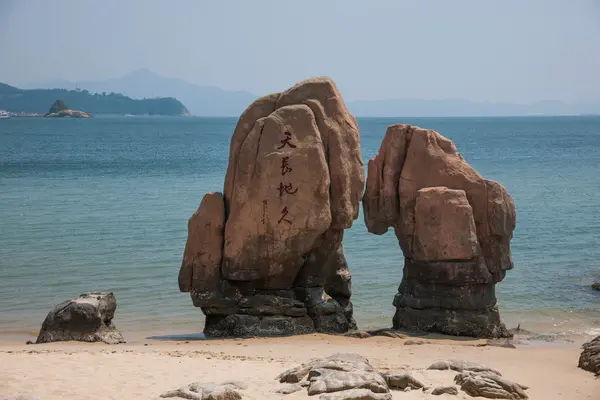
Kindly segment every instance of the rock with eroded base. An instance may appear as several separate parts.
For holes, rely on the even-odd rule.
[[[112,293],[96,292],[86,292],[75,298],[61,303],[53,308],[48,314],[41,327],[36,343],[44,343],[65,341],[103,342],[109,344],[116,344],[125,342],[121,333],[117,331],[112,322],[117,306],[116,299]]]
[[[363,200],[365,220],[368,230],[372,233],[380,235],[393,227],[404,255],[403,278],[394,301],[396,312],[393,322],[394,328],[414,329],[457,335],[492,338],[511,336],[500,320],[496,305],[495,286],[513,266],[509,245],[516,222],[514,202],[504,187],[497,182],[485,179],[467,163],[457,150],[453,142],[434,131],[408,125],[393,125],[388,128],[377,156],[369,161],[366,191]]]
[[[334,82],[328,78],[314,78],[301,82],[284,92],[269,95],[255,101],[241,116],[233,134],[223,194],[208,193],[188,223],[188,237],[179,276],[180,291],[190,292],[194,305],[201,308],[206,316],[205,334],[214,337],[275,336],[316,332],[341,333],[356,328],[351,300],[351,278],[342,247],[343,233],[358,216],[364,181],[364,166],[361,157],[358,126],[355,119],[348,111]]]

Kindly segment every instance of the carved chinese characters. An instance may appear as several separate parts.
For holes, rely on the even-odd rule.
[[[268,117],[259,120],[242,145],[231,200],[230,213],[225,229],[225,247],[223,268],[223,276],[231,280],[259,280],[268,288],[290,287],[302,264],[301,254],[307,253],[317,238],[329,228],[331,221],[329,198],[329,178],[320,134],[313,114],[307,106],[296,105],[280,108]],[[281,275],[274,277],[272,271],[282,271]]]
[[[320,332],[344,332],[353,326],[350,273],[341,246],[344,229],[350,227],[357,216],[364,185],[364,167],[360,151],[358,128],[355,120],[346,108],[339,92],[331,79],[324,77],[301,82],[284,92],[262,97],[249,106],[239,119],[230,144],[229,161],[222,200],[224,222],[213,221],[211,210],[199,210],[197,214],[204,217],[192,220],[186,251],[180,274],[180,290],[191,292],[192,301],[206,316],[204,333],[208,336],[266,336]],[[204,243],[221,245],[219,254],[204,255]],[[206,236],[218,236],[218,240],[210,241]]]
[[[280,182],[278,190],[279,191],[279,195],[281,198],[284,194],[289,195],[295,195],[299,188],[294,189],[292,183],[286,183]],[[281,141],[281,146],[277,147],[278,150],[283,148],[287,146],[292,149],[294,149],[297,147],[291,141],[292,134],[288,131],[284,132],[284,137]],[[289,156],[283,156],[281,163],[281,174],[282,176],[289,172],[292,172],[292,170],[289,166]],[[281,216],[278,221],[278,223],[285,222],[292,225],[292,221],[288,218],[286,218],[289,212],[288,207],[284,206],[281,212]]]

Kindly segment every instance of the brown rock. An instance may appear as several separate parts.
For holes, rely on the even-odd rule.
[[[405,256],[404,276],[394,301],[397,311],[394,317],[394,328],[422,329],[451,334],[491,337],[509,335],[499,319],[493,285],[503,279],[506,271],[513,268],[509,245],[516,219],[514,202],[504,187],[499,183],[482,178],[459,154],[454,143],[436,132],[408,125],[393,125],[388,128],[378,155],[369,161],[366,193],[363,199],[366,226],[371,233],[383,234],[392,226]]]
[[[220,269],[223,247],[223,235],[225,216],[225,212],[223,198],[221,193],[209,193],[204,196],[198,209],[188,221],[188,237],[184,253],[183,262],[179,274],[179,287],[181,291],[211,292],[217,290],[220,280]]]
[[[205,333],[215,336],[293,334],[315,330],[325,332],[344,332],[355,327],[351,300],[351,278],[341,244],[344,230],[357,218],[364,185],[364,166],[361,158],[358,125],[346,108],[339,92],[331,78],[321,77],[303,81],[284,92],[262,97],[249,106],[239,119],[232,138],[222,204],[223,229],[208,234],[219,237],[202,244],[201,239],[206,229],[201,226],[205,221],[199,218],[193,220],[180,277],[181,291],[192,291],[193,302],[207,315]],[[262,293],[301,302],[300,305],[266,304],[249,306],[244,303]],[[213,254],[212,245],[218,243],[222,250],[220,262],[196,261],[192,256],[204,251]],[[278,325],[272,329],[267,325],[266,318]]]
[[[414,252],[413,259],[419,261],[456,260],[470,260],[477,256],[479,252],[472,209],[467,200],[465,192],[461,190],[454,190],[443,187],[422,188],[417,192],[415,208]]]
[[[230,209],[225,228],[225,244],[222,270],[224,279],[236,281],[261,281],[264,289],[287,289],[291,287],[303,264],[302,256],[310,251],[315,241],[331,226],[331,216],[329,200],[329,179],[323,146],[314,116],[309,107],[302,105],[283,107],[257,123],[244,142],[240,150],[235,178],[235,185],[230,204]],[[281,167],[284,156],[291,170],[282,178]]]

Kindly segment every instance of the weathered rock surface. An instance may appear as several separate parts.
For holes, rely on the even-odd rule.
[[[390,398],[383,396],[376,396],[376,394],[385,394],[389,392],[388,383],[384,377],[372,367],[366,358],[356,354],[348,353],[337,353],[323,359],[314,359],[303,365],[287,370],[275,378],[282,383],[295,384],[302,384],[304,379],[308,382],[307,391],[308,395],[339,392],[340,399],[364,398],[369,399]],[[365,389],[360,392],[350,392],[356,389]],[[370,397],[359,397],[361,396],[372,396]]]
[[[276,390],[275,389],[275,393],[284,394],[291,394],[302,390],[303,388],[304,387],[298,384],[288,384]]]
[[[369,232],[380,235],[393,227],[405,257],[403,278],[394,301],[396,312],[393,322],[393,327],[489,338],[510,336],[500,319],[496,305],[495,286],[513,266],[509,245],[516,222],[514,202],[504,187],[497,182],[484,179],[461,156],[452,142],[436,132],[408,125],[393,125],[388,128],[377,156],[369,161],[366,191],[363,200],[366,224]]]
[[[451,370],[459,372],[469,371],[476,372],[487,372],[495,374],[501,376],[501,373],[498,371],[483,365],[477,363],[461,360],[448,360],[437,362],[431,365],[426,369],[431,370]]]
[[[594,339],[586,343],[582,346],[583,350],[580,356],[578,366],[583,369],[591,372],[597,374],[595,375],[600,375],[600,335]]]
[[[600,291],[600,282],[594,282],[591,287],[594,290]]]
[[[408,388],[411,389],[422,389],[426,386],[409,374],[409,373],[401,371],[391,371],[383,374],[383,376],[389,388],[394,389],[404,390]]]
[[[513,400],[528,399],[528,395],[524,392],[528,387],[508,380],[499,375],[489,372],[478,372],[466,371],[460,373],[455,376],[454,380],[461,388],[461,389],[471,396],[476,397],[484,397],[494,399],[508,399]]]
[[[351,300],[351,277],[342,248],[343,231],[357,218],[364,185],[364,169],[360,149],[358,125],[346,108],[339,92],[330,78],[314,78],[299,83],[286,91],[266,96],[255,101],[241,116],[233,134],[223,195],[216,193],[206,195],[199,208],[189,221],[187,242],[179,278],[179,290],[191,293],[193,303],[207,315],[205,333],[210,336],[248,336],[283,335],[317,332],[342,333],[356,328]],[[261,296],[270,296],[266,304]]]
[[[430,393],[433,395],[441,395],[445,394],[452,395],[458,395],[458,389],[454,386],[440,386],[435,388],[434,388],[432,392]]]
[[[392,400],[392,396],[391,393],[375,393],[368,389],[353,389],[327,394],[323,394],[319,396],[319,400]]]
[[[180,388],[166,392],[160,395],[161,398],[177,398],[195,400],[239,400],[243,398],[239,390],[244,390],[248,387],[243,382],[235,381],[227,381],[219,384],[211,383],[203,384],[199,382],[195,382]]]
[[[59,304],[49,312],[41,327],[36,343],[44,343],[62,341],[104,342],[110,344],[125,343],[123,336],[116,329],[112,322],[117,306],[115,297],[112,293],[94,292],[86,292],[75,298]]]

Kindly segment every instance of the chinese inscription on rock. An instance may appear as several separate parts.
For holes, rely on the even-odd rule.
[[[293,183],[289,182],[285,184],[282,180],[278,188],[279,197],[283,197],[285,195],[295,195],[299,188],[294,188]],[[295,149],[297,147],[292,141],[292,134],[287,131],[284,134],[284,138],[280,141],[281,145],[277,148],[278,150],[282,149],[287,146],[291,149]],[[283,156],[281,162],[281,176],[285,176],[287,173],[292,172],[292,168],[289,164],[290,156]],[[287,206],[284,206],[281,211],[281,215],[278,221],[278,225],[283,222],[290,224],[292,224],[292,220],[288,217],[289,211]]]

